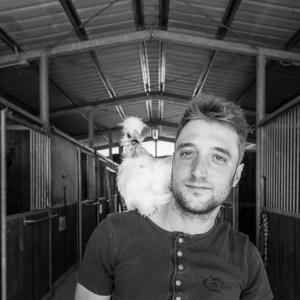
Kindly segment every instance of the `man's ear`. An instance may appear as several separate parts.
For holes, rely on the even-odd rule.
[[[243,172],[244,165],[242,162],[237,168],[235,173],[232,185],[232,187],[235,187],[239,181],[241,176],[242,170]]]

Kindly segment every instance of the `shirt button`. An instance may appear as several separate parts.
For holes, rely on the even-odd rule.
[[[183,270],[183,268],[184,268],[182,264],[179,264],[178,267],[179,270]]]
[[[182,257],[183,256],[183,252],[181,251],[177,251],[177,255],[178,257]]]
[[[175,300],[181,300],[182,298],[180,296],[176,296]]]
[[[178,242],[182,244],[184,240],[181,236],[178,240]]]
[[[175,286],[181,286],[181,281],[180,280],[176,280],[175,284],[177,285]]]

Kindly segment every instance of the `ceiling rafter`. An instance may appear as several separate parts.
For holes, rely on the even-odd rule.
[[[283,50],[288,51],[290,50],[297,45],[300,41],[300,29],[298,29],[295,33],[285,44]],[[248,86],[240,95],[235,101],[235,103],[240,104],[242,101],[244,97],[246,97],[251,90],[256,87],[256,79],[254,79]],[[274,61],[269,61],[266,65],[266,76],[274,70],[274,68],[278,66],[279,64],[278,62],[273,60]]]
[[[165,86],[166,66],[166,49],[165,45],[163,41],[159,41],[159,91],[163,94],[165,90]],[[168,28],[169,12],[170,1],[168,0],[160,0],[159,5],[159,29],[163,30],[167,30]]]
[[[140,60],[142,75],[144,90],[148,96],[151,92],[151,87],[150,76],[148,56],[147,49],[147,42],[142,40],[139,44],[139,50]],[[143,0],[132,0],[132,6],[134,15],[135,25],[135,26],[138,31],[140,30],[144,30],[145,29],[145,25],[143,7]],[[150,99],[146,101],[146,107],[148,118],[151,122],[153,116],[152,107],[152,100]]]
[[[126,118],[126,115],[121,105],[117,105],[115,106],[118,113],[122,121]]]
[[[157,92],[149,95],[141,94],[134,94],[125,96],[121,96],[113,100],[109,98],[104,100],[91,102],[87,104],[80,105],[69,107],[62,108],[55,111],[50,112],[50,116],[53,117],[60,116],[65,114],[74,112],[82,110],[86,110],[91,108],[96,109],[101,109],[102,106],[113,105],[111,106],[118,105],[131,104],[137,102],[151,100],[162,100],[167,102],[172,103],[185,107],[187,102],[190,100],[190,97],[180,95],[170,94],[170,93],[162,95]],[[245,113],[249,115],[255,115],[255,111],[246,110]]]
[[[15,52],[17,48],[18,54],[22,52],[23,52],[21,46],[16,43],[5,31],[1,29],[0,38],[11,50]],[[66,94],[63,90],[54,80],[49,77],[48,79],[51,86],[68,102],[73,105],[75,105],[74,101]],[[24,104],[19,100],[3,92],[2,93],[2,97],[7,99],[14,103],[24,107],[25,104]],[[39,75],[39,67],[38,63],[34,61],[28,64],[31,69],[38,78]],[[88,121],[88,116],[83,113],[84,112],[79,111],[80,115],[82,115],[83,118]],[[27,105],[26,105],[25,109],[30,112],[35,112],[32,108]],[[104,127],[98,124],[98,125],[94,127],[97,129],[102,128]]]
[[[2,98],[8,101],[22,109],[30,113],[31,114],[37,114],[37,113],[34,109],[23,102],[17,98],[9,94],[5,91],[2,89],[0,89],[0,104],[7,106],[4,104],[6,104],[4,100],[2,103],[1,98]]]
[[[238,9],[241,2],[241,0],[229,0],[229,1],[226,8],[220,25],[219,26],[215,36],[215,39],[220,40],[224,39],[228,31],[228,29],[231,25],[235,15]],[[201,73],[193,93],[193,97],[198,96],[202,91],[203,87],[212,68],[214,62],[216,58],[217,52],[215,49],[211,54],[208,62],[204,69]]]
[[[81,41],[85,41],[89,39],[88,35],[82,23],[75,7],[72,2],[72,0],[59,0],[68,18],[72,25],[74,30]],[[116,97],[116,93],[113,88],[110,82],[104,73],[101,69],[99,60],[97,55],[95,51],[91,50],[88,52],[94,67],[101,81],[104,85],[108,93],[111,98],[115,98]]]
[[[159,136],[157,140],[158,141],[162,141],[167,142],[174,143],[174,138],[171,138]],[[109,148],[109,144],[107,144],[103,145],[94,147],[95,150],[98,151],[96,150],[101,150]],[[144,142],[151,141],[153,141],[153,137],[152,136],[150,137],[146,137],[144,140]],[[110,145],[113,147],[119,147],[120,144],[117,142]]]
[[[208,38],[185,34],[176,33],[159,30],[145,30],[142,31],[119,35],[72,43],[56,46],[50,49],[46,48],[35,49],[20,53],[18,58],[15,54],[4,55],[0,57],[0,69],[3,64],[11,63],[20,64],[22,61],[39,59],[42,55],[46,55],[49,57],[60,55],[65,55],[87,51],[96,48],[128,44],[138,42],[150,40],[155,40],[164,41],[177,44],[181,44],[187,46],[200,47],[204,49],[222,51],[250,56],[256,56],[260,54],[264,55],[268,58],[279,60],[295,61],[300,62],[300,55],[299,53],[264,47],[255,47],[248,44],[228,41],[224,41]]]
[[[3,30],[0,26],[0,39],[9,47],[11,51],[15,52],[17,54],[22,51],[21,47]]]
[[[172,128],[177,128],[178,126],[178,124],[169,122],[145,122],[146,124],[149,128],[153,127],[162,126]],[[102,130],[98,130],[94,132],[94,136],[106,135],[109,131],[113,132],[117,132],[123,129],[121,128],[123,127],[120,126],[116,127]],[[88,136],[88,132],[87,132],[85,133],[84,133],[73,135],[74,138],[79,139],[79,140],[84,139]]]

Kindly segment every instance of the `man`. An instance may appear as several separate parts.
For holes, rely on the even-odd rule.
[[[143,217],[134,211],[112,215],[100,224],[91,237],[79,273],[75,299],[105,300],[109,299],[132,300],[185,300],[209,299],[214,300],[268,300],[273,298],[262,261],[258,252],[245,235],[232,229],[228,223],[221,221],[218,217],[221,204],[225,201],[231,190],[239,181],[243,167],[242,160],[246,141],[248,126],[238,105],[209,96],[203,96],[192,101],[187,108],[182,119],[176,138],[172,169],[171,188],[174,197],[164,208],[149,217]]]

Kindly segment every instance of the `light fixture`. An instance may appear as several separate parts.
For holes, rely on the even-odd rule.
[[[154,140],[158,140],[158,129],[156,128],[154,129],[152,129],[152,137]]]

